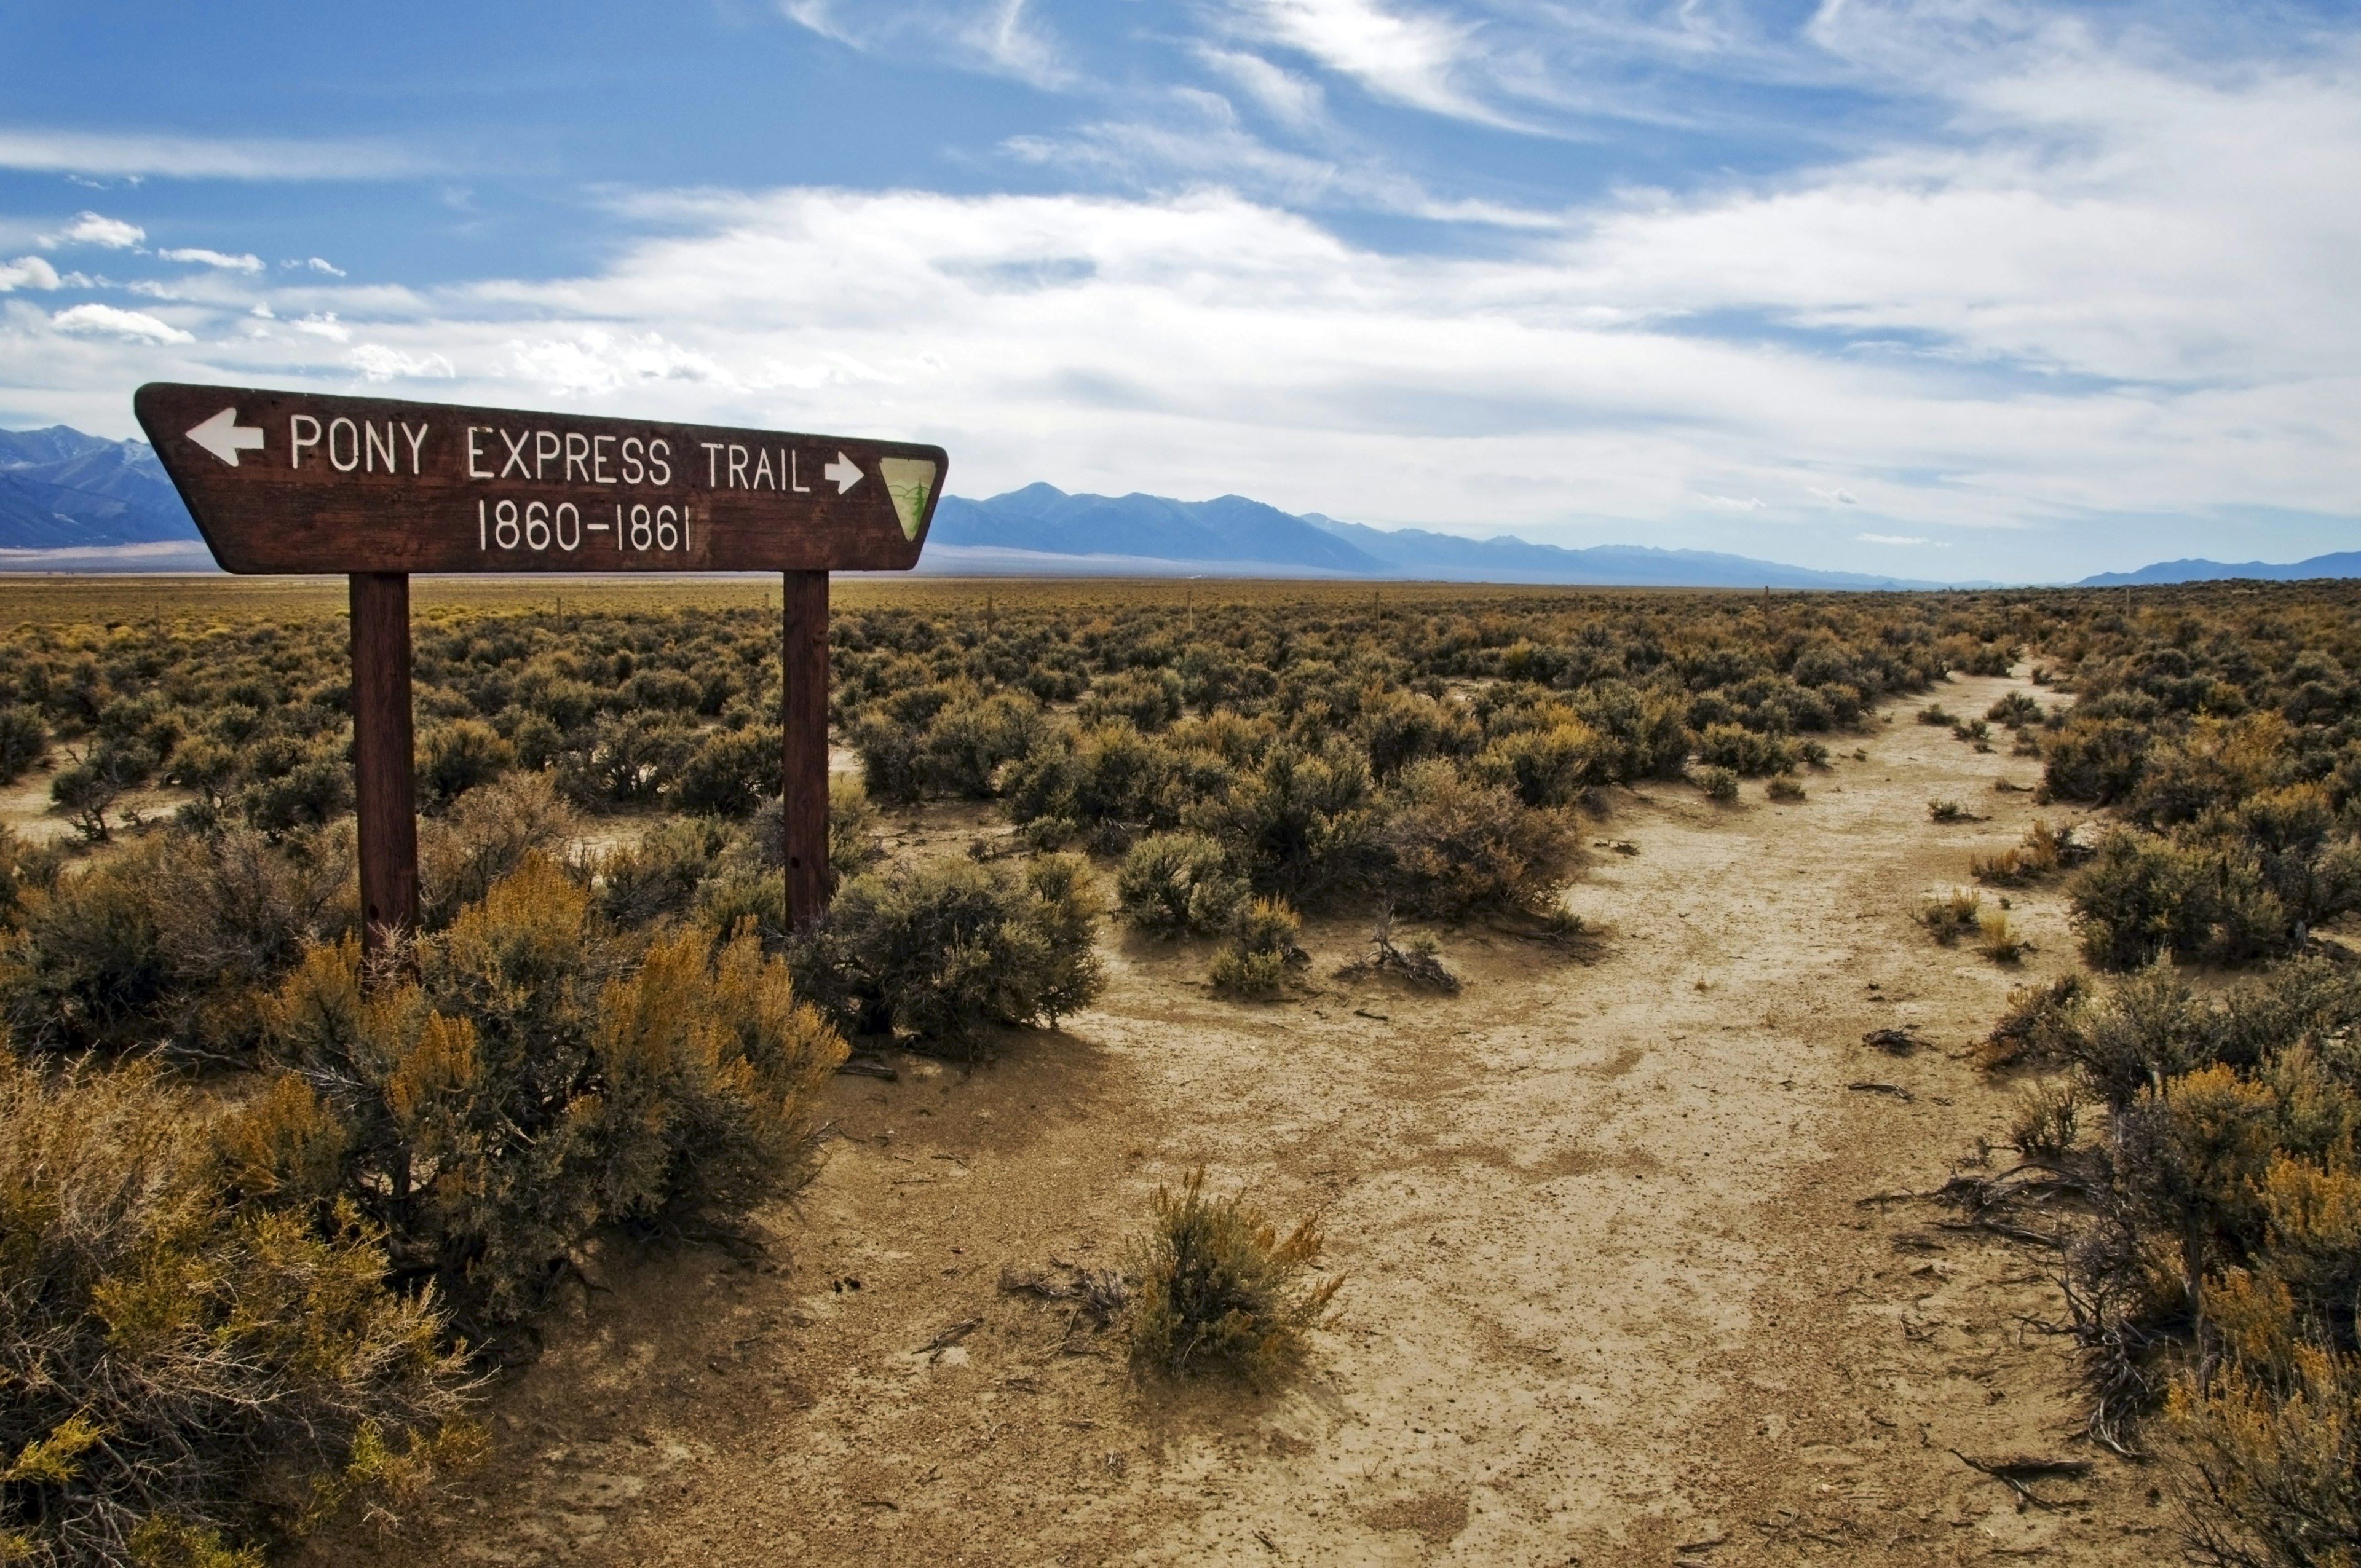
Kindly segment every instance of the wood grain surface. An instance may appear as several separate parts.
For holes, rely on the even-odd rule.
[[[915,566],[948,471],[940,447],[805,434],[247,389],[157,383],[138,389],[134,411],[221,566],[234,573],[466,573],[896,570]]]

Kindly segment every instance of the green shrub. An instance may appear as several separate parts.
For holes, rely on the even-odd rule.
[[[784,774],[784,739],[777,727],[752,726],[742,729],[716,729],[706,736],[681,768],[675,799],[684,811],[741,818],[754,813],[765,798],[780,794]]]
[[[918,764],[921,734],[916,727],[881,713],[863,718],[852,729],[851,743],[862,758],[866,794],[873,799],[906,805],[920,798],[922,778]]]
[[[1214,953],[1208,976],[1216,993],[1243,1000],[1272,1000],[1282,994],[1296,970],[1308,963],[1308,957],[1300,947],[1301,917],[1281,898],[1256,898],[1238,910],[1230,938]]]
[[[1301,1221],[1283,1237],[1242,1190],[1226,1198],[1206,1197],[1204,1170],[1201,1168],[1190,1173],[1178,1192],[1159,1188],[1148,1230],[1134,1245],[1131,1267],[1139,1282],[1126,1330],[1131,1360],[1140,1369],[1173,1377],[1224,1371],[1262,1380],[1285,1373],[1302,1359],[1309,1332],[1323,1325],[1344,1278],[1337,1275],[1313,1285],[1305,1278],[1323,1250],[1323,1237],[1318,1215]]]
[[[2117,828],[2102,839],[2092,861],[2078,873],[2070,888],[2085,957],[2097,968],[2121,970],[2140,967],[2160,953],[2230,964],[2288,950],[2292,942],[2294,919],[2271,886],[2260,855],[2238,843],[2183,843]]]
[[[1454,920],[1479,912],[1532,914],[1549,908],[1581,861],[1580,840],[1557,812],[1531,809],[1508,790],[1468,783],[1449,761],[1434,759],[1403,770],[1377,836],[1389,860],[1379,877],[1387,894],[1404,912]]]
[[[1577,718],[1543,728],[1514,731],[1490,743],[1470,771],[1486,784],[1511,786],[1525,806],[1548,809],[1575,804],[1590,789],[1612,782],[1621,759],[1616,743]]]
[[[1377,824],[1373,784],[1365,757],[1358,750],[1333,738],[1316,751],[1290,741],[1271,745],[1257,770],[1236,778],[1224,796],[1203,799],[1191,816],[1190,825],[1221,839],[1256,889],[1306,903],[1365,887],[1382,850],[1375,842]]]
[[[1245,881],[1228,869],[1226,855],[1218,841],[1200,833],[1155,834],[1139,841],[1126,854],[1116,874],[1116,910],[1121,918],[1137,929],[1152,933],[1210,935],[1228,926],[1248,894]]]
[[[1708,764],[1691,769],[1688,777],[1708,799],[1725,804],[1735,802],[1739,797],[1739,775],[1728,767]]]
[[[608,921],[624,927],[638,927],[686,911],[695,901],[702,883],[721,871],[724,858],[736,841],[731,831],[714,820],[664,820],[643,834],[637,844],[611,851],[595,861],[593,882],[598,913]]]
[[[268,1115],[236,1110],[215,1123],[148,1065],[104,1071],[87,1063],[48,1076],[0,1056],[0,1550],[12,1563],[204,1563],[259,1568],[260,1543],[299,1533],[347,1499],[405,1505],[478,1441],[463,1412],[467,1383],[434,1294],[388,1291],[384,1233],[347,1201],[321,1214],[222,1199],[232,1164],[214,1150],[245,1141]]]
[[[2010,692],[1995,701],[1984,716],[1987,721],[2013,728],[2039,724],[2045,716],[2038,701],[2022,692]]]
[[[1038,704],[1028,697],[1002,692],[987,698],[965,697],[948,704],[934,719],[918,748],[916,767],[919,784],[928,792],[986,800],[997,794],[1003,768],[1041,745],[1048,732]]]
[[[870,872],[847,882],[818,927],[797,938],[790,951],[800,990],[853,1031],[902,1030],[928,1044],[972,1049],[986,1025],[1054,1025],[1094,1000],[1104,981],[1093,945],[1098,907],[1082,862],[1071,856],[1044,856],[1029,863],[1021,878],[1003,865],[969,862]]]
[[[1801,758],[1797,744],[1786,737],[1765,734],[1733,724],[1709,724],[1697,735],[1697,756],[1702,762],[1743,776],[1758,776],[1792,771]]]
[[[1182,676],[1169,668],[1155,671],[1127,670],[1094,680],[1078,705],[1078,718],[1086,725],[1111,718],[1123,718],[1144,733],[1156,733],[1180,719],[1183,709],[1184,687]]]
[[[421,742],[416,784],[421,808],[431,813],[443,809],[466,792],[491,782],[515,763],[515,750],[488,724],[475,719],[460,719],[427,728]]]
[[[49,744],[48,731],[38,714],[15,705],[0,706],[0,784],[13,783],[45,756]]]
[[[2127,718],[2076,718],[2045,741],[2044,793],[2046,797],[2104,805],[2129,797],[2138,786],[2147,768],[2150,734],[2146,725]]]

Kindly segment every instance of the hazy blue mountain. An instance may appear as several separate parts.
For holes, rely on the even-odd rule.
[[[2228,564],[2203,559],[2189,559],[2153,564],[2132,572],[2102,574],[2083,579],[2079,587],[2100,587],[2169,584],[2230,579],[2253,579],[2284,581],[2361,576],[2361,550],[2324,554],[2292,564],[2249,563]]]
[[[1024,573],[1081,569],[1120,575],[1206,569],[1230,574],[1259,566],[1287,575],[1649,587],[1891,588],[1951,586],[1855,574],[1817,571],[1715,553],[1611,545],[1575,551],[1505,536],[1477,540],[1418,530],[1386,531],[1312,514],[1299,517],[1237,495],[1196,503],[1137,494],[1116,498],[1067,494],[1045,483],[983,500],[948,497],[939,502],[928,541],[942,571]]]
[[[1309,521],[1235,494],[1191,504],[1137,493],[1117,498],[1067,494],[1045,483],[979,501],[946,496],[939,504],[928,535],[929,545],[988,546],[1062,555],[1114,555],[1194,562],[1257,563],[1360,576],[1384,574],[1384,564]]]
[[[1612,586],[1886,589],[1981,586],[1937,583],[1797,567],[1726,554],[1626,545],[1606,545],[1577,549],[1540,544],[1506,534],[1480,540],[1413,529],[1385,531],[1309,513],[1303,520],[1353,543],[1387,565],[1394,575],[1432,579]]]
[[[58,426],[30,432],[0,431],[0,549],[58,550],[196,540],[199,536],[192,521],[148,446],[137,441],[112,442]]]

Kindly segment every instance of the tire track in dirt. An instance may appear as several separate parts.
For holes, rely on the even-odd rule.
[[[2016,901],[2040,950],[2020,974],[1929,942],[1908,919],[1924,892],[1964,877],[1967,852],[2015,842],[2035,812],[1992,780],[2033,774],[1903,715],[1788,806],[1712,806],[1681,785],[1620,795],[1606,831],[1642,852],[1601,857],[1569,901],[1610,935],[1588,963],[1503,937],[1444,935],[1467,990],[1453,1000],[1326,978],[1362,939],[1355,925],[1313,924],[1318,995],[1276,1007],[1235,1007],[1204,992],[1204,949],[1126,939],[1113,945],[1104,1005],[1054,1034],[1019,1036],[978,1071],[904,1058],[898,1081],[839,1079],[829,1104],[840,1142],[771,1261],[748,1267],[695,1247],[598,1258],[542,1359],[495,1398],[497,1453],[460,1501],[382,1540],[321,1542],[312,1558],[609,1563],[1371,1563],[1969,1562],[2019,1555],[2094,1565],[2154,1555],[2144,1481],[2104,1464],[2071,1508],[2031,1512],[1945,1450],[2075,1452],[2072,1369],[2055,1339],[2018,1335],[2012,1317],[2059,1311],[2022,1253],[1945,1231],[1925,1207],[1857,1205],[1870,1192],[1927,1188],[2005,1117],[2007,1096],[1942,1050],[1896,1061],[1857,1044],[1868,1027],[1909,1021],[1952,1053],[1990,1025],[2010,982],[2066,966],[2070,948],[2054,895]],[[1310,1373],[1281,1393],[1141,1387],[1106,1341],[997,1286],[1002,1268],[1116,1261],[1154,1187],[1201,1162],[1283,1215],[1322,1205],[1347,1288]],[[920,852],[957,852],[980,828],[972,813],[930,808],[913,828]],[[1927,821],[1929,797],[1960,797],[1991,820],[1947,828]],[[1960,681],[1943,697],[1976,712],[2012,682]],[[1872,1077],[1913,1098],[1848,1091]]]

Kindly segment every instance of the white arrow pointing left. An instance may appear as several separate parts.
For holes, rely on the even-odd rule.
[[[229,466],[235,467],[239,466],[238,453],[245,450],[261,450],[265,444],[265,431],[259,427],[242,426],[236,423],[236,410],[233,407],[225,409],[186,433],[189,438]]]
[[[840,450],[834,462],[826,465],[822,471],[823,477],[837,484],[840,495],[845,494],[864,477],[863,470],[849,460]]]

